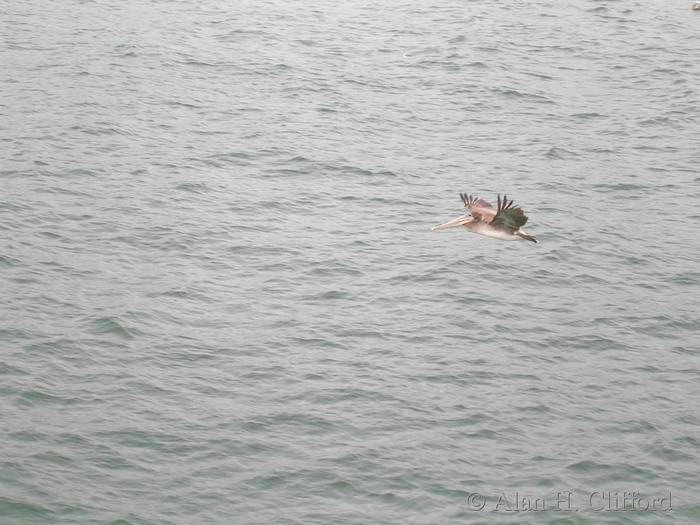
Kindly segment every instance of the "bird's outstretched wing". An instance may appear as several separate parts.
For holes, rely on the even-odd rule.
[[[498,207],[495,215],[489,224],[495,227],[506,227],[516,229],[516,230],[525,225],[528,219],[521,208],[513,205],[513,200],[508,200],[505,194],[502,199],[498,194]]]
[[[465,206],[469,209],[470,214],[478,221],[491,221],[496,214],[496,212],[491,204],[474,196],[469,195],[464,193],[460,193],[460,197]]]
[[[469,195],[464,193],[460,193],[460,197],[466,207],[470,208],[473,207],[493,209],[493,206],[489,203],[474,196]]]

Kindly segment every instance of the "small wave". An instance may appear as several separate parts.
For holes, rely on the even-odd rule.
[[[97,335],[110,335],[115,336],[119,339],[127,340],[131,340],[135,339],[139,332],[136,330],[130,329],[125,326],[123,322],[114,317],[102,317],[97,319],[91,320],[88,324],[88,332]]]

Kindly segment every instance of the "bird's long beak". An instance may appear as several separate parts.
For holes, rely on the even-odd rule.
[[[443,224],[430,228],[433,230],[445,229],[464,225],[474,220],[471,215],[464,215]]]

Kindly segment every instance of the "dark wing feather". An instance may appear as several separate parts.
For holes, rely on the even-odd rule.
[[[525,225],[528,219],[520,207],[513,206],[513,200],[508,200],[505,194],[502,199],[498,194],[498,205],[497,212],[490,224],[495,227],[506,227],[514,229],[518,229]]]
[[[493,206],[489,203],[483,200],[476,198],[478,197],[467,195],[469,194],[460,193],[460,197],[463,202],[466,208],[470,208],[474,207],[481,208],[493,209]]]
[[[460,193],[460,197],[464,204],[469,210],[471,216],[477,221],[490,222],[491,218],[495,216],[495,211],[491,204],[474,196],[462,193]]]

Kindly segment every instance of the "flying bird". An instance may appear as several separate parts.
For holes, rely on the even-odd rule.
[[[496,209],[489,203],[476,197],[460,193],[461,200],[468,209],[468,213],[450,221],[432,228],[432,230],[444,229],[463,225],[468,231],[489,237],[510,241],[524,239],[537,243],[537,239],[520,228],[526,224],[528,218],[520,207],[514,206],[512,200],[508,200],[507,196],[497,196],[498,204]]]

